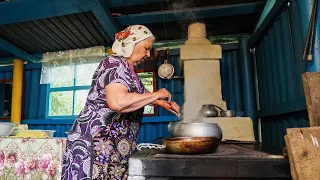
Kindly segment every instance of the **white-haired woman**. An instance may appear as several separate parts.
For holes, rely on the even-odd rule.
[[[127,179],[128,160],[134,151],[137,143],[140,124],[143,116],[144,106],[151,104],[158,105],[176,114],[179,113],[180,107],[174,102],[170,101],[171,97],[170,93],[165,89],[161,89],[155,92],[147,92],[142,83],[139,79],[134,71],[133,66],[141,63],[145,58],[150,56],[150,51],[153,45],[155,38],[149,29],[142,25],[133,25],[116,34],[116,38],[112,48],[114,55],[110,55],[101,62],[95,72],[85,106],[75,121],[68,136],[66,151],[64,155],[62,169],[62,175],[61,179],[65,180],[78,179]]]

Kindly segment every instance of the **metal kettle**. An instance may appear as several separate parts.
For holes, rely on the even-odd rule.
[[[217,109],[216,108],[220,109],[222,111],[224,110],[218,106],[217,106],[213,104],[204,104],[200,110],[198,114],[198,117],[217,117],[219,113]]]

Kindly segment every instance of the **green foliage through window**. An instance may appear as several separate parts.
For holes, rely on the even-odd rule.
[[[146,90],[150,92],[154,92],[154,76],[153,72],[140,72],[142,73],[137,73],[137,74],[142,82]],[[146,105],[148,106],[145,106],[144,110],[144,114],[148,114],[150,115],[155,114],[155,107],[151,105]]]
[[[88,64],[76,65],[72,68],[66,66],[64,67],[58,67],[52,72],[54,76],[56,72],[57,73],[61,73],[65,75],[65,79],[60,79],[53,82],[52,83],[49,90],[49,96],[50,100],[49,107],[49,111],[48,116],[73,116],[77,115],[81,112],[84,107],[90,86],[91,85],[92,77],[98,65],[97,63],[93,64]]]

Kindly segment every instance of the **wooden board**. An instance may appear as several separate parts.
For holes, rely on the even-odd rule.
[[[306,97],[306,101],[308,113],[310,124],[311,127],[316,126],[320,126],[320,72],[304,72],[302,76],[303,83],[305,96]]]
[[[308,180],[320,180],[320,168],[319,164],[320,160],[320,127],[311,127],[309,128],[291,128],[287,129],[287,135],[285,136],[286,144],[288,151],[289,159],[291,167],[291,172],[293,179],[303,180],[307,179]]]
[[[291,148],[287,148],[287,153],[290,164],[290,169],[292,177],[293,180],[297,180],[297,176],[295,168],[293,163],[292,156],[290,149]],[[287,135],[284,136],[286,147],[290,147],[289,142]]]

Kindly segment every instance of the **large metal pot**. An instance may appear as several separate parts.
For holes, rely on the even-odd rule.
[[[176,126],[177,125],[181,123],[180,121],[172,121],[174,122],[170,122],[168,125],[168,129],[169,135],[173,137],[174,135],[174,130]]]
[[[214,137],[219,139],[220,141],[222,138],[222,131],[219,125],[215,123],[177,123],[174,128],[173,132],[173,136],[176,137]]]

